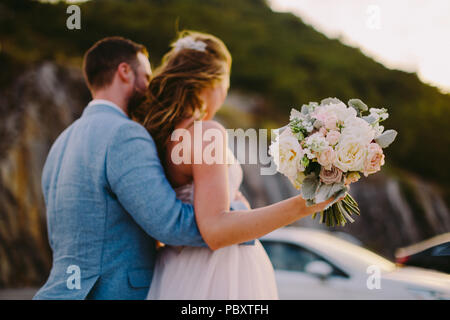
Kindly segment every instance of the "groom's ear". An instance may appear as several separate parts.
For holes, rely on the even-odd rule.
[[[121,81],[125,83],[133,83],[135,75],[133,70],[131,66],[127,63],[125,62],[123,62],[119,64],[117,68],[116,73]]]

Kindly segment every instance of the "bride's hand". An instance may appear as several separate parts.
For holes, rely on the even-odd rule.
[[[312,214],[314,213],[323,211],[329,204],[335,200],[335,197],[332,197],[325,201],[320,203],[315,204],[311,206],[306,206],[306,201],[299,195],[300,198],[303,199],[306,208],[305,208],[308,214]],[[337,200],[339,201],[343,200],[345,197],[345,195],[341,197]]]

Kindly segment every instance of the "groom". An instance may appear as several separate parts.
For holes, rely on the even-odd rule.
[[[47,221],[50,245],[53,252],[53,264],[48,280],[33,299],[145,299],[151,282],[156,252],[155,239],[171,245],[205,246],[195,222],[193,207],[176,199],[175,193],[166,179],[153,139],[141,125],[129,119],[127,112],[142,101],[151,77],[151,69],[145,47],[120,37],[109,37],[98,42],[88,50],[84,58],[83,72],[93,98],[80,117],[58,137],[51,149],[43,170],[42,185],[47,211]]]

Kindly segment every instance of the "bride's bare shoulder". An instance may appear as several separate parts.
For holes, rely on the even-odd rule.
[[[204,151],[210,152],[217,149],[222,150],[217,156],[221,155],[225,157],[227,156],[227,152],[228,139],[227,132],[223,125],[216,121],[212,120],[208,120],[204,121],[196,121],[193,125],[189,127],[189,136],[191,140],[191,158],[194,159],[195,155],[200,153],[200,154],[204,155]],[[224,163],[222,158],[220,161]]]

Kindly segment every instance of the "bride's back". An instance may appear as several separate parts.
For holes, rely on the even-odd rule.
[[[187,139],[190,141],[184,145],[190,145],[192,149],[186,148],[176,147],[184,141],[177,140],[175,141],[168,141],[165,153],[165,163],[166,173],[169,180],[177,193],[181,190],[184,192],[183,198],[185,198],[186,189],[181,188],[187,185],[193,185],[193,173],[192,166],[194,162],[194,140],[201,141],[202,137],[195,136],[194,123],[194,119],[187,119],[176,126],[176,129],[182,129],[186,130],[182,139]],[[229,190],[231,199],[239,188],[242,181],[243,175],[242,169],[236,158],[235,158],[231,149],[226,148],[226,155],[224,155],[224,161],[227,165]],[[197,122],[197,125],[201,125],[203,134],[205,127],[220,125],[216,121],[210,120],[205,122],[201,121]],[[223,136],[221,143],[227,143],[227,137]],[[179,163],[180,158],[186,160],[190,160]],[[203,154],[202,149],[196,152],[199,152]],[[205,161],[202,156],[202,161]]]
[[[167,142],[164,155],[161,155],[161,157],[164,161],[163,165],[165,168],[167,177],[171,184],[173,188],[175,188],[191,183],[193,178],[192,169],[192,161],[178,163],[174,158],[172,154],[175,147],[181,143],[180,141],[172,141],[170,138]],[[194,122],[193,119],[186,119],[176,126],[174,130],[180,129],[184,129],[186,133],[190,134],[184,136],[189,138],[189,145],[193,145],[193,130],[189,130],[193,127]],[[191,154],[191,150],[187,148],[183,148],[181,154],[176,154],[175,157],[180,158],[188,159],[192,159]]]

